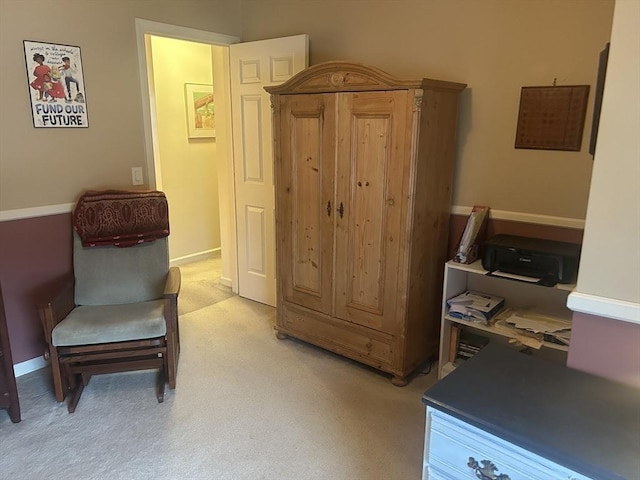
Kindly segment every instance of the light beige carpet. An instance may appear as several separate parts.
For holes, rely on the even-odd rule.
[[[424,429],[424,409],[420,396],[435,380],[435,367],[429,375],[417,375],[407,387],[393,387],[388,376],[297,340],[277,340],[273,332],[275,309],[233,295],[217,303],[180,315],[182,349],[176,390],[167,392],[164,404],[157,404],[154,394],[155,373],[150,371],[96,376],[91,379],[74,414],[68,414],[64,404],[55,403],[46,369],[18,378],[23,421],[13,425],[4,411],[0,411],[0,478],[20,480],[58,479],[330,479],[335,480],[420,479]]]
[[[179,314],[182,315],[222,301],[234,296],[231,288],[226,286],[221,283],[221,258],[219,253],[218,253],[207,259],[182,265],[180,267],[182,279],[182,286],[179,298]]]

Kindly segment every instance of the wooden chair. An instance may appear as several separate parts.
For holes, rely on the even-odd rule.
[[[73,256],[74,278],[63,279],[49,298],[38,306],[47,348],[44,357],[50,360],[56,401],[61,402],[69,395],[68,412],[74,412],[83,390],[92,375],[137,370],[158,369],[157,400],[163,402],[166,382],[171,390],[175,388],[179,353],[180,349],[177,304],[181,280],[179,268],[169,268],[168,244],[166,236],[123,248],[108,245],[103,240],[99,245],[85,246],[80,236],[77,221],[78,205],[74,213]],[[92,222],[101,222],[100,215],[120,215],[117,203],[115,208],[93,208],[89,216]],[[111,192],[99,198],[126,197],[130,192]],[[126,219],[130,219],[131,210],[128,206],[124,211]]]

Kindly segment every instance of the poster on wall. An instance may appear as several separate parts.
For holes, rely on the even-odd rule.
[[[28,85],[34,128],[84,128],[88,127],[87,109],[80,48],[75,46],[29,41],[24,40],[24,49]]]
[[[185,96],[188,138],[215,138],[215,123],[214,102],[213,85],[185,83]]]

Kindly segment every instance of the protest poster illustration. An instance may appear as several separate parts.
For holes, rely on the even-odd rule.
[[[24,48],[28,87],[34,127],[39,128],[84,128],[88,127],[87,107],[80,48],[76,46],[30,41],[24,40]]]

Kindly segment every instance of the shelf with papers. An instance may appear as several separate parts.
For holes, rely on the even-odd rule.
[[[555,343],[547,340],[561,337],[567,344],[569,340],[572,313],[566,306],[567,297],[576,285],[559,284],[554,287],[549,287],[503,277],[488,275],[479,261],[469,264],[460,264],[449,260],[445,266],[442,306],[440,348],[440,361],[438,376],[442,378],[453,370],[461,360],[458,354],[457,337],[461,331],[483,335],[491,341],[506,344],[521,349],[525,348],[534,354],[562,364],[566,363],[568,345]],[[466,291],[476,291],[505,299],[505,307],[486,324],[470,319],[460,318],[448,315],[448,300],[461,294]],[[557,330],[557,337],[546,336],[542,333],[534,334],[528,331],[515,328],[513,324],[522,323],[533,329],[539,326],[542,331]]]
[[[521,337],[515,329],[504,327],[501,328],[495,325],[486,325],[476,322],[458,318],[455,318],[445,314],[445,319],[448,321],[492,334],[508,337],[515,340],[519,340]],[[561,351],[568,352],[568,346],[546,341],[542,341],[542,345],[547,348],[555,349]]]

